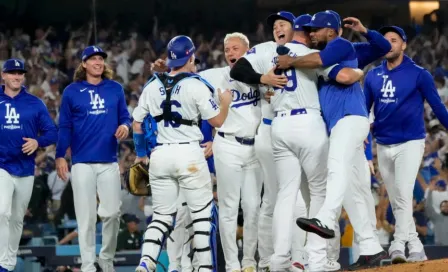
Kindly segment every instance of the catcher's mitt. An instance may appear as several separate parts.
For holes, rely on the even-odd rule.
[[[132,194],[138,196],[150,196],[152,195],[150,186],[148,170],[148,166],[142,162],[133,165],[128,169],[124,175],[125,183],[128,191]]]

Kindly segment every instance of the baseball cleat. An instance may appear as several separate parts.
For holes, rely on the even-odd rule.
[[[245,272],[256,272],[256,271],[255,267],[251,267],[253,266],[244,268],[243,269],[242,271]]]
[[[341,265],[336,261],[327,260],[327,261],[324,266],[325,271],[340,271],[341,269]]]
[[[145,261],[141,261],[140,265],[136,268],[135,272],[151,272],[149,268],[148,267],[147,263]]]
[[[398,250],[396,250],[391,253],[390,254],[392,264],[397,264],[406,263],[407,261],[407,260],[404,253]]]
[[[421,252],[416,252],[410,253],[408,259],[407,257],[407,262],[420,262],[428,260],[428,259],[423,249]]]
[[[298,262],[294,262],[292,265],[290,270],[294,272],[300,272],[305,271],[305,267],[300,263]]]
[[[328,239],[334,238],[335,234],[334,230],[330,229],[326,225],[322,224],[320,220],[316,218],[310,218],[312,219],[304,218],[299,218],[296,220],[296,224],[302,229],[308,232],[311,232],[316,234],[323,238]]]
[[[388,256],[387,252],[383,251],[373,255],[361,255],[358,260],[358,261],[349,266],[348,269],[349,271],[353,271],[371,268],[380,266],[381,265],[381,261],[388,258]]]

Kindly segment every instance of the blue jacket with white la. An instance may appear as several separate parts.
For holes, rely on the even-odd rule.
[[[58,142],[56,152],[56,158],[60,158],[65,156],[67,148],[71,148],[72,163],[104,163],[117,162],[118,141],[114,135],[117,129],[120,125],[125,125],[129,127],[131,123],[129,111],[128,113],[123,87],[117,82],[112,80],[105,79],[96,85],[91,84],[85,81],[75,82],[66,87],[63,94],[59,117],[59,131]]]
[[[324,67],[328,67],[338,63],[340,64],[329,73],[329,81],[319,80],[319,98],[322,110],[323,117],[326,123],[328,132],[331,133],[331,129],[335,126],[337,122],[345,116],[350,115],[367,116],[367,110],[365,104],[365,100],[361,86],[359,82],[349,85],[340,84],[335,80],[338,73],[343,67],[358,68],[358,62],[355,50],[352,43],[345,39],[338,37],[328,43],[325,49],[319,53]]]
[[[39,147],[45,147],[56,143],[57,139],[57,128],[50,116],[45,104],[37,97],[27,92],[23,86],[18,95],[13,98],[7,96],[4,92],[4,85],[0,93],[0,117],[0,135],[0,168],[5,170],[11,175],[22,177],[34,175],[35,162],[36,152],[29,156],[22,152],[22,146],[25,142],[22,138],[31,138],[37,140]]]
[[[376,139],[378,143],[386,145],[402,143],[412,140],[423,139],[426,137],[423,117],[424,107],[424,100],[426,99],[433,110],[435,115],[446,128],[448,128],[448,113],[439,96],[432,77],[428,71],[417,65],[409,58],[409,57],[404,56],[403,63],[389,71],[385,60],[380,66],[376,67],[367,73],[364,84],[364,91],[366,98],[366,106],[370,109],[374,103],[374,111],[375,119],[373,127],[373,135]]]

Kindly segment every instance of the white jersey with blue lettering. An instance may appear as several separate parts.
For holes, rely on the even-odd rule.
[[[328,80],[328,74],[334,66],[332,66],[325,69],[324,68],[312,69],[289,69],[284,72],[288,79],[288,84],[282,89],[278,88],[274,88],[274,94],[271,98],[271,105],[274,112],[285,111],[289,111],[295,109],[301,109],[301,108],[321,110],[321,107],[319,101],[317,83],[319,76],[323,76],[325,80]],[[289,54],[291,57],[301,56],[320,51],[309,48],[303,44],[295,42],[291,42],[284,45],[290,49]]]
[[[257,45],[251,48],[243,57],[249,61],[256,72],[261,74],[265,74],[275,66],[277,61],[277,55],[276,50],[278,45],[274,41],[269,41]],[[261,114],[263,118],[271,119],[274,117],[274,113],[270,104],[265,100],[261,98]],[[264,87],[259,89],[264,97],[265,92],[270,88]]]
[[[260,92],[257,87],[245,84],[234,80],[230,78],[230,68],[228,65],[227,67],[210,69],[200,72],[199,75],[209,82],[215,89],[215,100],[219,101],[216,90],[219,88],[223,91],[227,89],[231,90],[233,94],[233,99],[226,119],[223,125],[216,129],[221,132],[234,135],[240,137],[254,137],[261,119],[260,100]]]
[[[171,95],[172,109],[173,116],[177,116],[187,120],[199,121],[200,119],[207,120],[212,118],[218,115],[220,111],[211,91],[203,82],[195,78],[187,78],[180,81],[177,85],[173,87]],[[138,122],[143,122],[144,118],[149,114],[154,117],[162,114],[164,110],[162,106],[166,98],[166,94],[165,89],[159,80],[154,80],[146,85],[140,98],[137,107],[133,112],[133,119]],[[163,120],[158,123],[158,129],[157,142],[162,144],[169,143],[178,143],[198,141],[203,141],[203,135],[200,129],[197,125],[190,126],[177,124]]]

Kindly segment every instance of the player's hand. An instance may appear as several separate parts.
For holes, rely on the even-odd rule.
[[[274,91],[271,89],[270,89],[267,91],[266,92],[264,96],[265,100],[270,103],[271,101],[271,97],[275,95]]]
[[[206,159],[207,159],[213,155],[212,146],[212,141],[211,141],[201,144],[201,146],[204,150],[204,154]]]
[[[284,75],[276,75],[274,72],[277,68],[275,65],[267,74],[263,75],[262,76],[260,80],[262,84],[263,84],[279,88],[283,88],[287,83],[288,81],[286,76]]]
[[[167,65],[166,66],[166,61],[162,59],[158,59],[153,63],[151,65],[151,70],[155,72],[167,72],[169,69]]]
[[[221,104],[225,105],[226,107],[229,106],[233,99],[233,92],[228,89],[226,89],[223,93],[218,87],[218,95],[220,103]]]
[[[38,143],[37,140],[30,138],[24,138],[22,139],[26,142],[22,145],[22,152],[28,155],[30,155],[36,151],[38,147]]]
[[[143,156],[145,157],[136,157],[135,162],[134,160],[134,164],[142,162],[147,165],[148,163],[149,165],[149,160],[147,156]]]
[[[368,163],[370,171],[372,175],[375,175],[375,171],[373,161],[371,160],[369,160]]]
[[[278,58],[277,65],[279,69],[286,69],[291,67],[291,64],[294,60],[295,59],[287,54],[283,55],[279,55]]]
[[[68,180],[68,174],[67,176],[68,170],[68,165],[65,159],[66,158],[58,158],[55,160],[56,164],[57,175],[63,180],[67,182]]]
[[[127,138],[129,133],[129,128],[125,125],[120,125],[117,129],[115,135],[115,137],[119,140],[123,140]]]
[[[360,20],[354,17],[348,17],[343,20],[344,24],[345,22],[344,27],[345,27],[353,30],[362,34],[366,34],[367,32],[367,28],[362,24]]]
[[[369,143],[368,139],[366,138],[364,141],[364,151]]]

